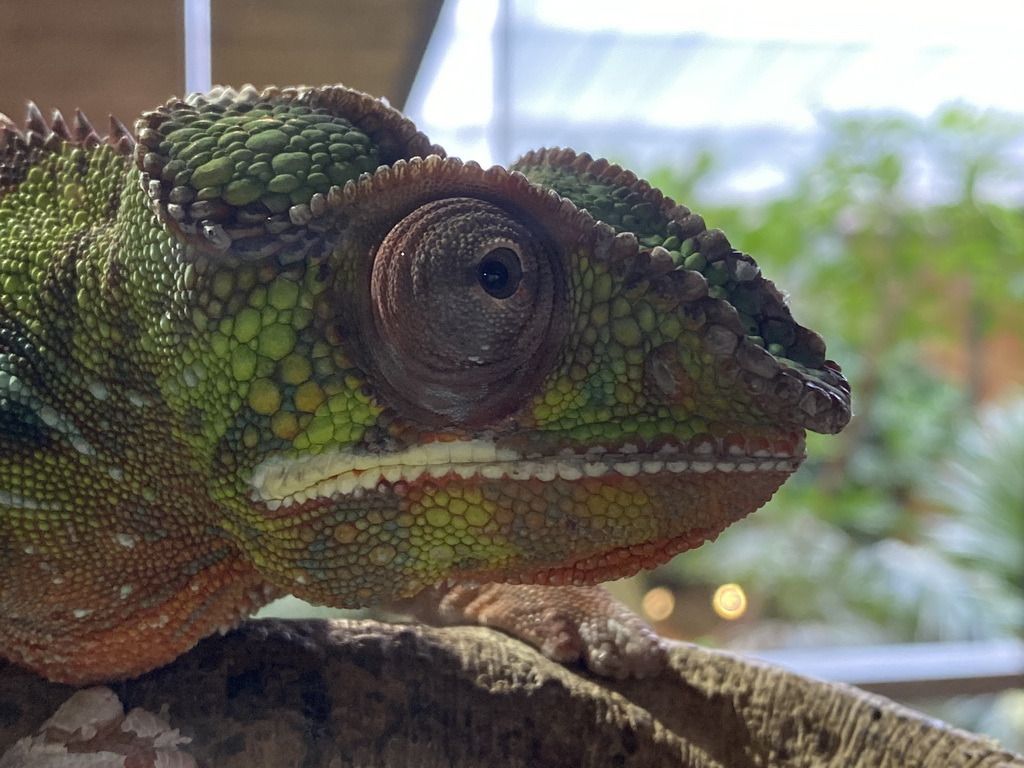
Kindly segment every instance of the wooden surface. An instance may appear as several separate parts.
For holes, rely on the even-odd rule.
[[[671,668],[649,680],[610,681],[548,661],[527,646],[495,631],[472,626],[443,629],[350,621],[250,621],[226,636],[208,638],[173,664],[112,688],[125,706],[160,714],[192,742],[183,746],[200,766],[421,766],[590,766],[710,768],[1024,768],[1024,761],[982,738],[950,727],[879,697],[847,686],[820,682],[734,655],[683,644],[673,646]],[[34,732],[74,690],[45,682],[13,665],[0,663],[0,755],[17,740]],[[33,747],[22,741],[21,768]]]
[[[129,125],[141,112],[156,106],[184,90],[182,0],[91,0],[73,3],[60,0],[0,3],[0,111],[20,122],[28,99],[35,101],[46,114],[55,107],[69,114],[78,106],[105,132],[106,115],[113,113]],[[216,0],[213,4],[213,82],[237,86],[250,82],[258,86],[340,83],[387,98],[399,109],[404,104],[443,0]]]

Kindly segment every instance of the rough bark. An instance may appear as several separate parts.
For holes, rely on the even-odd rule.
[[[442,629],[349,621],[251,621],[226,636],[209,638],[172,664],[136,679],[111,686],[127,708],[139,707],[161,714],[193,742],[187,746],[200,766],[554,766],[685,766],[689,768],[819,767],[928,768],[1024,768],[1024,759],[996,748],[989,740],[952,728],[889,701],[848,686],[819,682],[730,654],[682,644],[673,648],[671,668],[652,680],[608,681],[548,661],[521,643],[491,630],[465,627]],[[45,681],[12,665],[0,662],[0,754],[18,739],[34,732],[74,690]]]

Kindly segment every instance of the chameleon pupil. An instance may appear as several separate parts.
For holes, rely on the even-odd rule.
[[[491,296],[498,299],[505,299],[514,294],[518,287],[521,277],[521,271],[517,254],[509,248],[498,248],[488,253],[480,263],[478,269],[478,281],[482,288]]]

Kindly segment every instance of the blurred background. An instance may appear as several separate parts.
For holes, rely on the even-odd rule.
[[[839,438],[810,438],[808,462],[766,508],[724,533],[718,541],[615,588],[666,635],[754,653],[815,675],[855,682],[1024,751],[1024,225],[1024,48],[1018,43],[1024,22],[1005,1],[975,0],[968,6],[868,0],[839,9],[810,0],[718,0],[704,3],[523,0],[252,0],[214,0],[213,80],[236,85],[340,82],[389,98],[449,153],[484,163],[506,163],[531,147],[568,145],[626,165],[721,229],[788,293],[797,319],[822,333],[853,385],[856,418]],[[111,111],[126,120],[183,90],[181,3],[97,1],[89,4],[0,2],[0,110],[17,117],[30,97],[46,108],[84,106],[97,124]]]
[[[853,681],[1024,750],[1024,446],[1024,101],[1015,73],[1024,71],[1024,48],[1012,42],[1024,25],[1004,4],[982,0],[969,9],[894,0],[868,0],[843,9],[809,0],[676,2],[546,2],[542,0],[449,1],[444,7],[406,107],[423,130],[454,154],[502,164],[539,145],[571,146],[628,166],[726,232],[735,246],[754,255],[767,275],[787,290],[797,319],[821,332],[852,382],[856,419],[839,438],[811,436],[808,462],[767,507],[724,533],[718,541],[618,587],[665,635],[751,652],[819,676]]]

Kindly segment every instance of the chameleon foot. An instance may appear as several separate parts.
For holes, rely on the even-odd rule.
[[[425,620],[447,625],[472,623],[500,629],[536,647],[550,659],[564,663],[583,662],[591,672],[610,678],[649,677],[658,674],[668,662],[665,642],[638,616],[599,586],[568,586],[516,585],[495,583],[476,586],[457,585],[447,590],[429,590],[413,599],[416,614]]]

